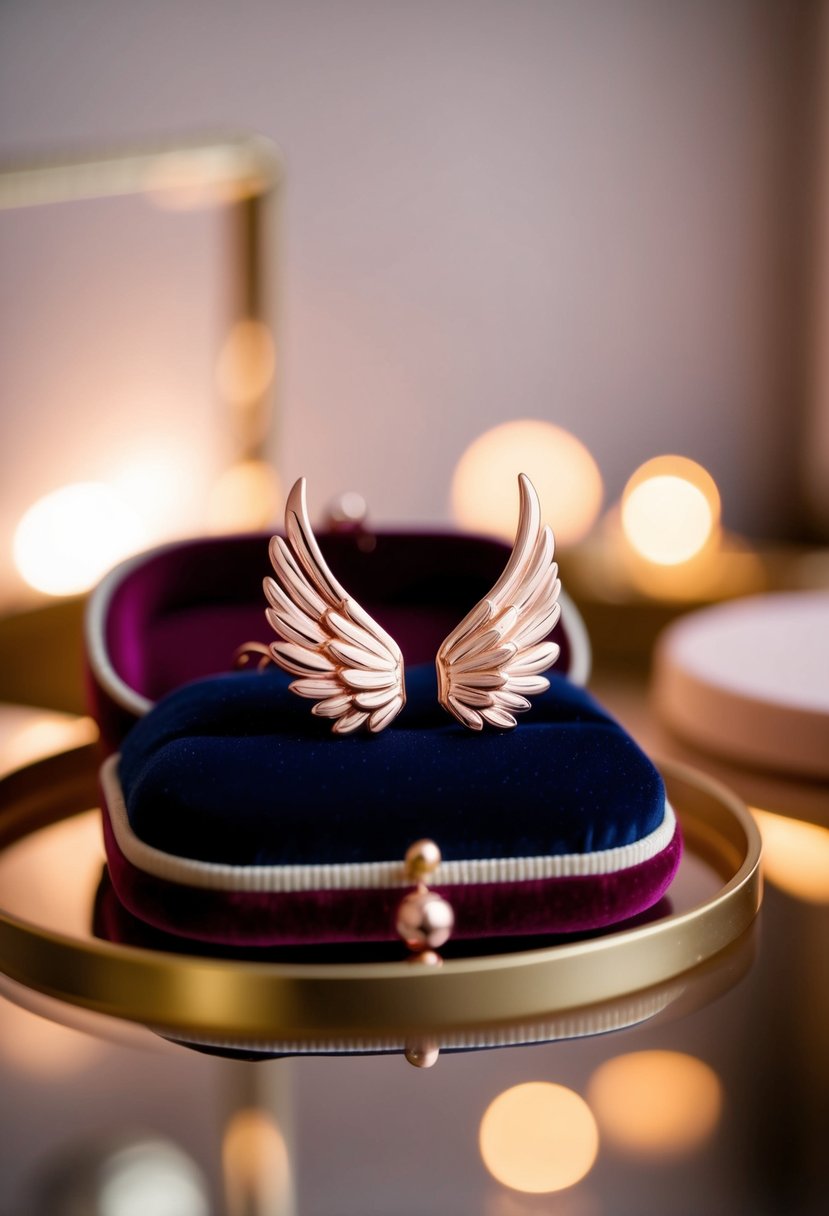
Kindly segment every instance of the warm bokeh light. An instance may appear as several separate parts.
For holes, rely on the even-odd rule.
[[[715,1072],[701,1060],[683,1053],[655,1050],[630,1053],[612,1058],[600,1066],[592,1076],[588,1090],[589,1098],[604,1137],[621,1150],[636,1155],[654,1157],[679,1155],[693,1151],[705,1142],[717,1126],[722,1106],[722,1086]]]
[[[91,1212],[106,1216],[209,1216],[211,1209],[206,1181],[196,1162],[170,1141],[152,1138],[138,1141],[116,1149],[100,1162],[97,1171],[99,1181],[94,1206],[89,1208],[82,1198],[74,1210]]]
[[[703,550],[719,527],[720,501],[716,485],[705,469],[694,461],[678,456],[662,456],[646,462],[630,478],[623,492],[621,506],[621,525],[627,541],[640,556],[658,565],[673,566],[688,561]]]
[[[518,518],[517,476],[523,472],[530,477],[540,497],[544,519],[551,525],[559,544],[573,543],[586,535],[598,518],[603,494],[602,479],[595,461],[583,443],[570,433],[552,424],[536,420],[518,420],[501,425],[482,434],[465,451],[455,470],[451,491],[452,510],[455,520],[464,529],[513,540]]]
[[[56,596],[76,594],[88,590],[117,562],[139,549],[145,541],[146,534],[138,514],[112,489],[102,483],[85,482],[68,485],[41,498],[24,514],[15,531],[13,546],[15,564],[22,578],[34,589]]]
[[[223,399],[231,404],[241,407],[256,403],[269,388],[273,379],[275,370],[275,349],[271,331],[263,322],[246,317],[234,323],[221,349],[216,368],[217,387]]]
[[[241,1216],[249,1212],[280,1212],[286,1210],[293,1192],[293,1184],[290,1158],[283,1134],[272,1116],[264,1109],[252,1107],[238,1110],[228,1122],[223,1141],[222,1157],[227,1196],[227,1206],[230,1216]]]
[[[554,1200],[503,1189],[494,1189],[485,1197],[482,1209],[476,1209],[483,1216],[608,1216],[608,1211],[599,1194],[588,1189],[589,1184],[584,1184],[566,1191],[558,1193]]]
[[[90,913],[105,861],[99,811],[91,810],[64,819],[21,837],[0,850],[0,889],[3,909],[20,918],[29,920],[54,931],[86,938],[90,932]]]
[[[488,1107],[481,1122],[479,1136],[480,1152],[486,1168],[498,1182],[521,1192],[542,1193],[558,1191],[574,1185],[590,1171],[598,1152],[599,1140],[596,1122],[586,1102],[575,1092],[563,1086],[542,1082],[532,1082],[514,1086],[498,1095]]]
[[[222,474],[212,489],[208,504],[208,524],[213,532],[231,532],[253,530],[270,526],[273,522],[282,498],[281,486],[276,471],[265,461],[249,460],[235,463]]]
[[[160,436],[148,441],[140,450],[133,450],[128,459],[111,462],[106,482],[139,517],[151,541],[196,525],[199,499],[206,481],[205,473],[199,462],[199,454],[195,448],[183,450],[166,443]]]
[[[33,762],[37,759],[94,741],[98,736],[98,731],[93,719],[17,706],[0,708],[0,774]]]
[[[346,491],[334,498],[329,505],[327,513],[330,525],[333,530],[349,530],[360,526],[365,520],[368,510],[368,506],[364,497],[355,491]]]
[[[752,808],[763,841],[763,868],[766,879],[788,894],[811,903],[829,904],[829,829],[815,824]]]
[[[101,1048],[99,1042],[91,1036],[47,1020],[0,997],[0,1061],[4,1067],[33,1079],[56,1081],[79,1074],[92,1067],[100,1060]]]

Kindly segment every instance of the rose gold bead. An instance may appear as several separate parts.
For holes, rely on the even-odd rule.
[[[439,967],[443,965],[443,960],[441,956],[433,950],[426,949],[414,952],[408,958],[409,963],[415,965],[421,965],[435,967]]]
[[[396,927],[397,931],[411,950],[423,950],[427,948],[437,949],[449,939],[454,923],[454,915],[450,904],[436,893],[421,888],[404,897],[397,910]]]
[[[426,1040],[408,1044],[405,1049],[405,1059],[413,1066],[421,1069],[432,1068],[437,1061],[440,1053],[438,1045],[434,1041]]]
[[[410,845],[405,855],[405,865],[407,874],[415,879],[420,879],[429,874],[433,873],[441,863],[441,851],[435,842],[430,839],[421,839]]]

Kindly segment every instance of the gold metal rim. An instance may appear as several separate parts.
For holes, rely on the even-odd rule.
[[[676,977],[717,954],[747,930],[761,905],[760,835],[748,811],[729,790],[692,769],[672,762],[660,765],[688,847],[715,867],[724,883],[714,896],[689,910],[649,924],[591,940],[517,953],[447,961],[441,969],[415,969],[406,963],[295,965],[243,962],[170,954],[68,937],[23,920],[0,908],[0,969],[13,980],[68,1003],[170,1031],[247,1039],[278,1038],[300,1042],[327,1037],[339,1038],[452,1032],[534,1019],[624,996]],[[39,828],[97,805],[97,748],[91,744],[44,760],[0,779],[0,849]]]

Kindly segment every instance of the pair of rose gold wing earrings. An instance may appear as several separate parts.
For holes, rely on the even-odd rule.
[[[264,652],[284,670],[298,677],[290,686],[292,692],[314,701],[312,714],[333,720],[333,732],[346,735],[363,727],[376,734],[386,728],[400,712],[406,701],[403,657],[397,644],[337,581],[324,560],[308,518],[304,477],[293,486],[285,507],[285,536],[273,536],[269,548],[275,576],[264,579],[268,621],[280,639],[267,647],[249,643],[238,652],[243,663]],[[464,726],[479,732],[485,724],[502,730],[516,727],[515,714],[530,709],[528,697],[546,691],[550,682],[541,674],[556,661],[560,647],[546,639],[558,620],[560,583],[554,557],[554,539],[549,526],[541,526],[538,496],[529,478],[519,475],[520,516],[512,554],[499,580],[440,646],[436,659],[439,703]]]

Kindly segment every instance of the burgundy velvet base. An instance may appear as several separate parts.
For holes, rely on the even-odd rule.
[[[91,927],[94,936],[105,941],[168,953],[188,953],[198,956],[273,963],[369,963],[399,961],[406,956],[405,946],[398,938],[380,941],[280,944],[265,946],[240,946],[201,941],[161,930],[141,920],[125,908],[114,889],[108,869],[104,864],[94,902]],[[665,895],[655,904],[629,919],[596,929],[582,932],[488,938],[453,938],[440,949],[444,959],[482,956],[491,953],[504,954],[595,939],[611,933],[640,927],[671,915],[674,909],[669,895]]]
[[[114,891],[108,870],[104,867],[93,907],[92,928],[96,938],[120,945],[165,953],[187,954],[204,957],[295,965],[370,964],[401,961],[407,953],[402,942],[344,943],[240,948],[196,941],[153,928],[127,911]],[[669,915],[674,911],[667,895],[645,912],[607,928],[577,935],[546,935],[542,937],[482,938],[449,941],[440,951],[444,959],[479,957],[491,953],[506,954],[515,951],[562,945],[573,940],[590,940],[608,932],[634,929]],[[232,1059],[256,1062],[298,1054],[298,1051],[278,1052],[251,1044],[246,1046],[208,1045],[166,1035],[169,1041],[198,1052]],[[317,1047],[306,1044],[301,1055],[367,1055],[400,1053],[401,1048],[361,1047],[332,1052],[329,1045]],[[499,1043],[495,1043],[441,1048],[442,1055],[516,1045]],[[600,1026],[595,1033],[602,1033],[606,1027]]]
[[[121,903],[139,919],[163,931],[203,941],[240,946],[394,940],[394,912],[404,892],[398,889],[272,893],[216,891],[176,884],[151,876],[131,864],[119,849],[107,813],[103,813],[104,837],[111,881]],[[678,827],[668,847],[648,861],[612,874],[521,882],[434,887],[451,901],[455,914],[455,938],[467,938],[533,935],[589,931],[631,918],[659,901],[675,875],[681,852],[681,837]]]

